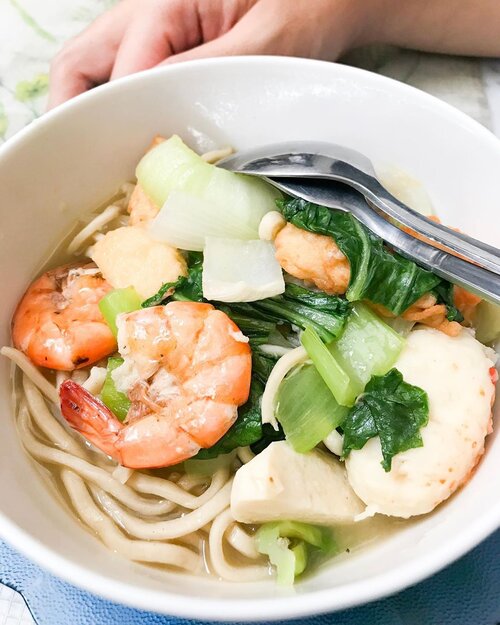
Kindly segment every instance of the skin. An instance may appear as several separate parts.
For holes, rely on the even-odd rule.
[[[370,43],[383,43],[435,52],[484,56],[500,56],[498,25],[500,18],[500,3],[495,0],[356,0],[123,0],[101,16],[82,33],[66,43],[51,65],[49,109],[101,83],[159,65],[215,56],[259,54],[282,55],[334,60],[347,50]]]

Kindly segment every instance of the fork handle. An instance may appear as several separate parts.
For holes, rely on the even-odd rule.
[[[352,213],[357,219],[383,239],[402,255],[443,278],[461,286],[487,300],[500,306],[500,276],[489,270],[452,255],[408,234],[392,224],[382,217],[372,209],[367,210],[367,205],[361,206],[357,204],[350,206]]]

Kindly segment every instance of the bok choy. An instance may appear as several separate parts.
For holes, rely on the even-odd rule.
[[[367,306],[357,302],[353,307],[343,334],[338,340],[329,344],[328,348],[335,360],[349,378],[351,395],[353,399],[363,392],[366,385],[373,375],[383,375],[393,366],[405,344],[404,338],[383,321]]]
[[[184,144],[178,136],[174,135],[146,153],[139,163],[136,172],[138,182],[146,194],[154,203],[162,208],[149,227],[150,236],[185,250],[202,251],[206,235],[249,240],[258,238],[258,226],[263,215],[275,208],[275,200],[282,196],[277,190],[259,179],[227,171],[205,162],[201,157]]]
[[[310,365],[305,365],[294,370],[284,379],[279,388],[276,407],[276,418],[283,428],[287,440],[294,450],[300,453],[304,453],[311,450],[343,422],[349,409],[340,405],[336,402],[331,392],[314,366]]]
[[[379,436],[383,456],[382,465],[385,471],[391,471],[392,457],[401,452],[423,445],[420,429],[427,424],[429,416],[428,398],[426,392],[420,388],[404,382],[402,374],[396,369],[392,369],[383,376],[374,376],[367,385],[365,391],[356,404],[350,411],[343,424],[344,439],[343,446],[343,458],[347,457],[352,449],[361,449],[369,439]]]
[[[338,403],[343,406],[351,406],[355,399],[350,379],[348,375],[337,362],[319,336],[313,328],[309,327],[305,331],[301,337],[301,341],[318,372]]]
[[[295,284],[287,284],[283,295],[254,302],[250,305],[248,310],[252,310],[255,316],[261,315],[266,319],[273,320],[279,324],[289,323],[304,330],[309,327],[314,329],[323,341],[330,341],[340,335],[348,318],[351,306],[345,299],[332,295],[328,295],[322,292],[310,290]]]
[[[500,338],[500,306],[494,304],[483,300],[478,306],[476,315],[475,324],[477,329],[476,338],[483,343],[492,343]]]
[[[318,371],[340,405],[351,406],[355,400],[363,391],[365,386],[372,376],[384,374],[392,367],[404,345],[404,339],[385,323],[364,304],[355,303],[342,336],[338,340],[325,345],[312,327],[307,328],[301,339],[304,346]]]
[[[141,308],[141,299],[133,287],[126,287],[128,288],[115,289],[106,294],[100,301],[98,305],[102,315],[116,337],[118,332],[116,323],[116,319],[119,314],[132,312]]]
[[[296,576],[304,572],[309,562],[310,556],[319,553],[326,556],[333,554],[336,548],[332,532],[329,528],[317,526],[295,521],[282,521],[276,522],[264,523],[257,532],[256,536],[258,552],[268,555],[271,564],[276,567],[277,582],[282,585],[292,585]]]
[[[263,299],[281,294],[286,289],[281,268],[275,257],[275,250],[272,242],[257,240],[247,241],[207,236],[204,249],[204,259],[202,283],[203,295],[207,300],[227,302],[248,302]]]
[[[112,374],[114,370],[123,364],[123,359],[119,357],[109,357],[107,364],[107,371],[105,381],[101,391],[101,400],[115,415],[120,421],[124,421],[130,408],[131,403],[126,394],[117,390]]]

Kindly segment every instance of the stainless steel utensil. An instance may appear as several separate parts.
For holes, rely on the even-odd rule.
[[[450,254],[408,234],[394,225],[367,205],[365,198],[357,192],[345,185],[325,180],[302,180],[294,178],[270,179],[270,183],[287,194],[334,209],[349,212],[368,228],[401,254],[441,277],[461,286],[485,299],[500,305],[500,277],[495,273]]]
[[[500,250],[466,235],[429,220],[401,202],[382,186],[376,175],[373,164],[367,157],[352,149],[329,143],[310,141],[298,141],[268,145],[239,152],[221,161],[218,165],[229,170],[262,177],[275,178],[328,179],[343,183],[353,188],[389,217],[409,228],[461,255],[471,262],[478,264],[496,274],[500,275]]]

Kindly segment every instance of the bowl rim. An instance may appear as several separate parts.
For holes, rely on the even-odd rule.
[[[168,591],[142,589],[138,594],[134,585],[91,572],[83,566],[65,557],[54,553],[40,541],[14,523],[0,511],[0,537],[43,569],[66,581],[106,599],[139,609],[186,618],[223,621],[236,620],[245,622],[305,617],[345,609],[386,597],[417,583],[439,571],[463,555],[500,527],[500,501],[459,534],[454,534],[437,549],[414,558],[399,567],[372,578],[352,582],[339,587],[343,590],[337,593],[327,589],[262,600],[188,597]],[[84,106],[87,100],[97,98],[101,94],[121,89],[125,84],[138,84],[164,74],[182,73],[186,68],[241,65],[256,66],[265,65],[307,67],[326,66],[345,79],[355,80],[359,77],[373,84],[407,94],[468,130],[480,140],[500,150],[500,141],[493,133],[458,109],[431,95],[407,84],[363,69],[324,61],[291,57],[258,55],[225,57],[197,60],[146,70],[97,87],[55,108],[34,121],[0,146],[0,166],[13,150],[21,148],[38,134],[44,132],[58,118]]]

